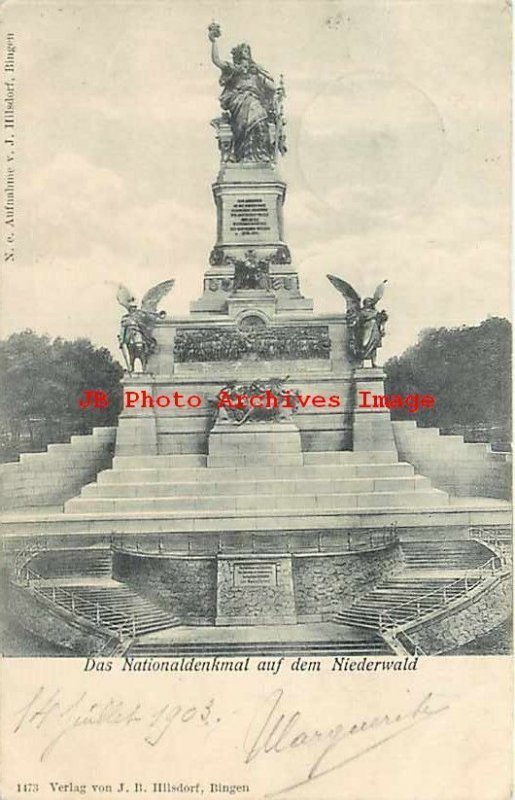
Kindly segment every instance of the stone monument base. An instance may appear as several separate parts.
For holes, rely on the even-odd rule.
[[[209,434],[207,467],[229,467],[241,465],[301,466],[303,462],[300,433],[295,424],[291,421],[246,423],[242,425],[228,421],[218,421]]]

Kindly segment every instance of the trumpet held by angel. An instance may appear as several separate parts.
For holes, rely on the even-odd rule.
[[[119,285],[116,297],[118,301],[128,312],[121,318],[118,339],[127,370],[131,373],[135,372],[139,361],[139,371],[145,372],[151,355],[157,351],[157,341],[153,335],[152,330],[157,321],[166,317],[166,312],[157,310],[158,304],[173,288],[175,280],[169,279],[154,286],[145,293],[138,309],[138,304],[132,292],[123,284]]]
[[[372,367],[376,367],[377,350],[382,346],[382,340],[385,334],[385,328],[388,317],[386,310],[377,310],[376,306],[383,296],[387,280],[383,280],[376,288],[372,296],[366,298],[362,301],[360,296],[350,284],[341,278],[333,275],[326,275],[330,282],[345,298],[347,306],[347,319],[349,334],[349,349],[352,355],[361,361],[370,360]]]

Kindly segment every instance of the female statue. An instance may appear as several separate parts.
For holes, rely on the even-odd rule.
[[[277,97],[274,80],[264,69],[253,61],[250,46],[244,43],[232,48],[233,63],[222,61],[219,55],[216,39],[220,37],[220,27],[214,22],[209,28],[209,38],[212,44],[211,54],[213,63],[221,70],[220,83],[223,89],[220,99],[221,106],[228,114],[233,137],[231,160],[238,162],[245,161],[270,161],[274,154],[274,144],[271,139],[269,122],[275,122]]]

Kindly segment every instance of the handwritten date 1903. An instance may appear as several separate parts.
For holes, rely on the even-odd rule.
[[[170,702],[150,707],[136,701],[132,703],[113,697],[106,700],[96,701],[85,691],[75,696],[72,700],[66,699],[60,689],[49,689],[41,685],[28,702],[16,714],[15,734],[27,728],[42,730],[44,734],[44,742],[39,761],[45,761],[54,751],[59,742],[79,729],[110,726],[129,727],[141,736],[146,744],[153,747],[159,744],[171,728],[179,729],[187,726],[201,729],[212,728],[221,721],[214,710],[214,697],[200,703]]]

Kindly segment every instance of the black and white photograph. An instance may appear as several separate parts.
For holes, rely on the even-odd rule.
[[[406,682],[437,661],[439,673],[512,656],[512,568],[510,202],[511,5],[507,2],[230,2],[14,2],[0,5],[3,76],[3,206],[0,440],[2,583],[0,647],[6,671],[10,661],[43,676],[76,667],[85,682],[148,672],[147,682],[192,672],[199,686],[213,674],[241,682],[250,671],[276,689],[263,730],[246,743],[246,764],[305,735],[288,723],[275,745],[284,686],[353,680],[361,670],[377,695],[385,679]],[[361,790],[338,789],[339,774],[319,758],[306,777],[289,768],[269,791],[202,777],[198,789],[161,781],[112,785],[106,793],[267,797],[408,800],[500,799],[507,760],[495,780],[450,777],[448,789],[410,790],[390,776],[384,795],[365,781]],[[15,727],[49,726],[50,678],[40,678],[40,688]],[[66,792],[95,797],[96,790],[72,782],[39,787],[41,800]],[[410,727],[444,708],[430,693],[410,713]],[[62,735],[57,728],[41,752],[44,762]],[[24,797],[28,773],[5,798]]]

